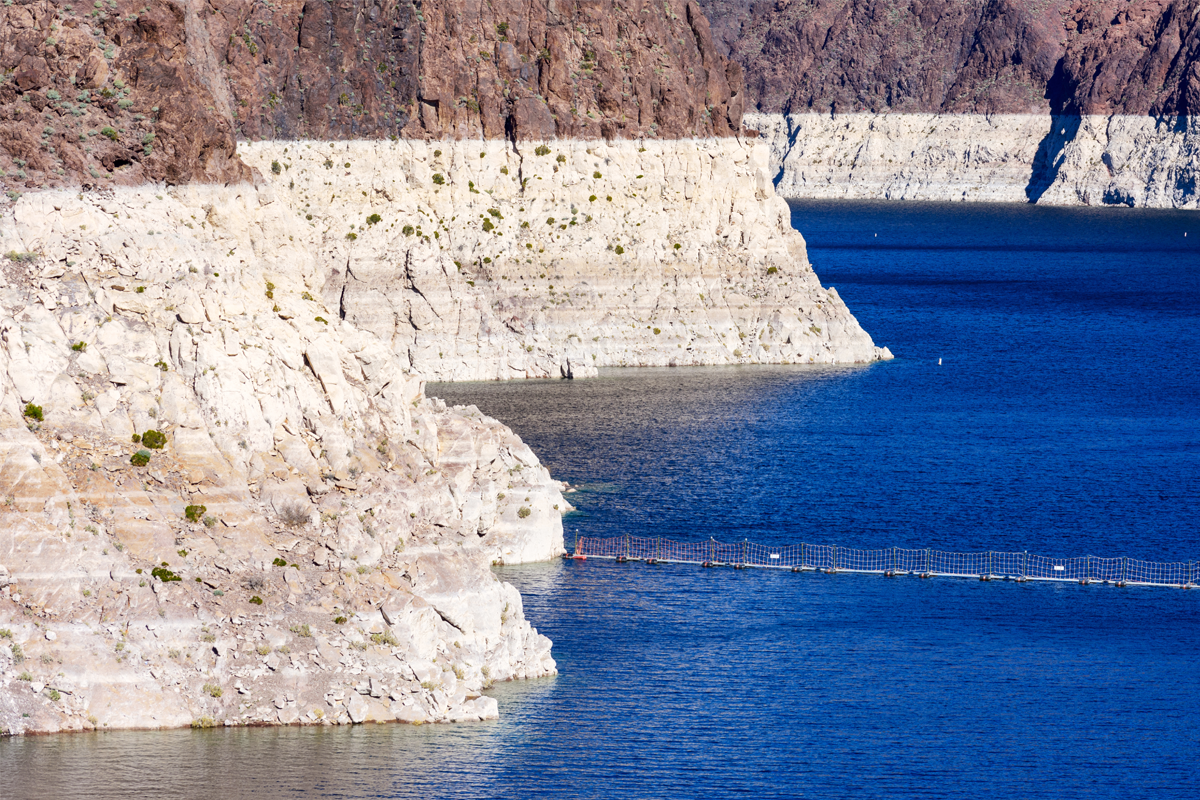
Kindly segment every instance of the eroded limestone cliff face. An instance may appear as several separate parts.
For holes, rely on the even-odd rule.
[[[270,186],[294,257],[310,259],[314,288],[329,311],[389,342],[420,375],[445,380],[586,376],[605,366],[868,362],[884,357],[832,290],[823,289],[808,264],[803,238],[791,228],[787,205],[774,195],[766,170],[767,148],[728,139],[703,141],[561,142],[515,147],[505,142],[260,143],[243,148],[245,161],[267,174],[280,167]],[[268,236],[282,242],[282,228]]]
[[[510,139],[726,136],[740,132],[742,71],[715,51],[704,15],[691,0],[617,2],[613,0],[539,0],[535,3],[369,0],[286,0],[273,4],[226,0],[107,0],[97,6],[45,0],[17,0],[0,7],[0,65],[7,77],[0,85],[0,178],[10,191],[62,185],[93,187],[198,181],[232,183],[251,178],[236,154],[235,139],[505,138]]]
[[[261,238],[259,197],[246,185],[235,189],[200,186],[160,200],[155,189],[124,189],[108,195],[44,192],[24,196],[0,223],[2,246],[12,252],[0,275],[0,728],[15,733],[87,728],[266,723],[329,724],[367,719],[450,720],[495,716],[495,703],[479,693],[490,681],[554,673],[549,642],[524,621],[518,594],[491,576],[490,564],[550,559],[562,552],[561,514],[569,508],[558,485],[512,432],[472,408],[449,408],[423,396],[422,382],[387,342],[344,321],[304,296],[313,277],[281,242]]]
[[[771,147],[772,172],[779,193],[784,197],[1009,202],[1033,202],[1050,205],[1111,205],[1171,208],[1200,208],[1197,184],[1200,162],[1196,118],[1129,115],[1050,116],[1022,114],[859,114],[746,115],[747,124],[756,125]]]

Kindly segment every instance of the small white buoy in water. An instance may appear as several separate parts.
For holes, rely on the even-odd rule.
[[[942,365],[942,360],[940,357],[938,363],[939,366]]]

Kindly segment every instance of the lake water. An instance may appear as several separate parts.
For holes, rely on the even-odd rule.
[[[0,797],[132,796],[391,797],[960,797],[966,795],[1177,797],[1194,794],[1200,781],[1200,591],[720,570],[589,561],[502,569],[525,595],[527,616],[554,641],[559,677],[497,687],[502,719],[478,725],[131,733],[0,741]],[[594,381],[432,385],[429,393],[477,406],[515,428],[557,476],[577,486],[567,536],[635,535],[872,547],[905,546],[1187,560],[1200,558],[1200,377],[1195,352],[1200,320],[1200,216],[1141,210],[815,202],[792,205],[823,283],[835,286],[868,331],[897,354],[895,362],[847,368],[765,367],[607,371]]]

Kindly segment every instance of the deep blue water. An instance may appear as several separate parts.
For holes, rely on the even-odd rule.
[[[63,797],[82,784],[98,795],[330,797],[852,797],[873,796],[1180,797],[1194,795],[1200,776],[1200,591],[737,571],[590,561],[502,569],[526,596],[526,615],[554,640],[559,677],[499,687],[502,721],[468,726],[138,733],[0,742],[0,795]],[[429,393],[477,406],[513,426],[557,476],[578,486],[567,535],[639,535],[958,549],[1024,549],[1048,555],[1128,556],[1160,560],[1200,559],[1200,374],[1194,358],[1200,319],[1200,216],[1174,212],[921,204],[805,203],[792,208],[822,282],[835,286],[868,331],[897,354],[895,362],[848,368],[776,367],[609,371],[594,381],[435,385]]]

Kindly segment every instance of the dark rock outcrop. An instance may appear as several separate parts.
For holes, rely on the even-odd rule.
[[[66,184],[97,186],[162,181],[241,181],[251,176],[234,152],[236,138],[311,138],[315,139],[472,137],[521,139],[721,136],[739,134],[743,104],[741,67],[727,62],[713,42],[707,20],[693,0],[552,0],[475,2],[390,0],[284,0],[275,4],[241,0],[109,0],[77,6],[53,0],[12,0],[0,7],[0,66],[8,76],[0,86],[0,161],[8,190]]]
[[[1200,105],[1200,31],[1197,20],[1199,0],[967,0],[911,0],[897,4],[878,0],[770,0],[703,0],[702,4],[713,20],[717,47],[745,67],[748,103],[760,111],[875,111],[973,113],[1059,113],[1190,114]]]

